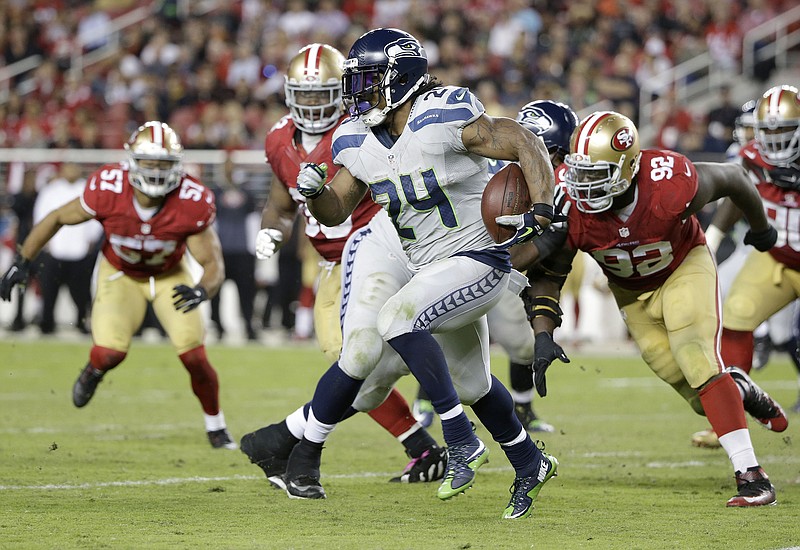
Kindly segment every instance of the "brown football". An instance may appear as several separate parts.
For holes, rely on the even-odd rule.
[[[507,226],[500,226],[495,222],[495,218],[500,216],[521,214],[529,210],[532,204],[524,175],[518,164],[509,163],[490,178],[483,192],[481,207],[481,213],[483,221],[490,235],[496,243],[500,243],[506,241],[514,235],[514,230]]]

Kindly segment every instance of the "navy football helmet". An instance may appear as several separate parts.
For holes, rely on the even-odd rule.
[[[579,119],[577,115],[570,107],[563,103],[549,100],[535,100],[522,107],[516,118],[520,124],[543,139],[553,161],[559,164],[570,151],[570,137],[579,123]]]
[[[418,89],[429,81],[427,56],[424,49],[418,40],[405,31],[389,28],[382,28],[367,32],[354,43],[344,64],[343,85],[343,97],[351,117],[359,118],[369,127],[381,124],[391,110],[395,109],[409,99]],[[385,100],[385,106],[378,108],[381,103],[381,99]]]

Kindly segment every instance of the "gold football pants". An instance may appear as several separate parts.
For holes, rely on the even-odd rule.
[[[92,334],[95,345],[123,352],[128,352],[132,338],[144,319],[148,301],[152,304],[155,313],[179,355],[203,344],[204,328],[201,313],[197,308],[187,313],[178,312],[173,305],[173,286],[180,284],[193,286],[194,282],[184,259],[171,273],[144,279],[134,279],[113,267],[105,257],[101,257],[98,270],[97,285],[92,311]]]
[[[656,375],[669,384],[687,400],[696,412],[703,414],[696,389],[721,372],[721,360],[717,352],[717,342],[719,327],[719,312],[715,265],[706,245],[693,248],[675,272],[656,290],[643,292],[624,290],[613,284],[609,285],[619,306],[628,329],[640,349],[642,358]]]

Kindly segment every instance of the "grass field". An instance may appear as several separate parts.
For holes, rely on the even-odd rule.
[[[491,447],[491,462],[479,471],[475,488],[448,502],[440,502],[431,484],[400,486],[386,482],[406,464],[400,446],[363,414],[341,425],[332,435],[323,458],[323,482],[329,495],[326,501],[296,501],[269,487],[260,470],[238,451],[212,450],[206,440],[200,408],[190,389],[187,375],[169,347],[136,343],[124,364],[106,377],[90,405],[80,411],[71,404],[70,389],[87,356],[88,343],[20,342],[6,338],[0,345],[0,548],[285,548],[544,549],[785,548],[800,544],[800,416],[780,435],[750,424],[757,455],[778,490],[779,506],[756,509],[726,509],[724,503],[735,491],[730,465],[724,452],[691,448],[688,436],[705,425],[673,391],[655,378],[638,358],[573,355],[571,365],[556,364],[548,374],[549,397],[537,402],[537,410],[560,431],[542,438],[561,463],[559,474],[542,490],[532,519],[501,521],[513,473],[506,459],[481,426],[478,432]],[[223,407],[234,438],[280,418],[310,397],[317,376],[327,365],[315,349],[249,347],[211,347],[208,352],[220,375]],[[795,370],[779,357],[754,378],[786,406],[796,400]],[[507,379],[504,355],[494,356],[496,375]],[[413,396],[413,380],[403,380],[399,389]]]

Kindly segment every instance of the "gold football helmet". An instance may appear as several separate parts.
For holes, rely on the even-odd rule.
[[[800,156],[800,94],[796,87],[785,85],[772,87],[765,92],[756,105],[755,114],[755,138],[763,158],[772,165],[780,167],[788,165]]]
[[[639,168],[640,150],[638,132],[632,121],[619,113],[608,111],[593,113],[578,125],[571,137],[570,154],[564,159],[567,166],[565,174],[565,185],[568,193],[580,211],[590,213],[599,213],[611,208],[614,197],[621,195],[629,188]]]
[[[342,80],[344,57],[339,51],[328,45],[314,43],[303,48],[290,60],[285,79],[285,88],[286,104],[289,108],[295,125],[303,132],[314,134],[322,133],[334,127],[342,114]]]
[[[182,179],[182,158],[183,148],[175,131],[165,123],[157,121],[149,121],[135,130],[124,147],[129,156],[129,180],[132,186],[150,197],[162,197],[179,186]]]

